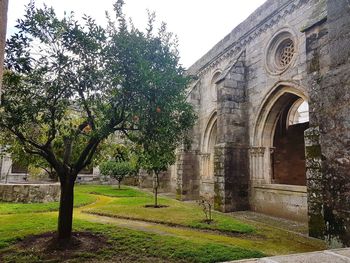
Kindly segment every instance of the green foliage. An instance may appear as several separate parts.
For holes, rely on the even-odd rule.
[[[99,169],[100,167],[100,171],[103,176],[111,177],[117,180],[120,186],[121,181],[125,178],[125,176],[131,175],[133,171],[132,167],[130,163],[125,161],[118,162],[110,160],[100,164]]]
[[[146,33],[127,25],[122,10],[123,3],[117,3],[115,7],[119,27],[110,19],[107,28],[99,27],[91,17],[83,17],[83,25],[71,14],[67,14],[63,19],[59,19],[52,8],[36,9],[34,5],[30,4],[23,19],[18,20],[19,33],[12,36],[7,43],[4,82],[4,92],[0,112],[0,128],[18,141],[27,153],[38,155],[45,159],[59,173],[69,170],[74,178],[79,171],[92,162],[94,155],[101,143],[118,130],[139,142],[150,135],[169,128],[176,130],[192,113],[192,108],[186,101],[186,85],[188,80],[184,75],[184,70],[178,63],[177,45],[164,25],[160,29],[158,34],[154,34],[153,25],[155,19],[151,20]],[[162,120],[168,119],[167,126],[160,120],[151,123],[149,119],[162,114]]]
[[[193,110],[190,104],[186,102],[186,86],[189,80],[184,75],[184,70],[179,63],[176,40],[167,31],[165,24],[161,26],[158,33],[154,33],[154,16],[150,16],[148,26],[145,33],[127,24],[122,8],[124,1],[117,1],[114,6],[117,22],[108,19],[107,28],[100,27],[90,16],[84,16],[82,24],[72,13],[67,14],[61,19],[57,17],[52,7],[35,8],[33,1],[28,5],[23,19],[19,19],[17,26],[19,32],[10,37],[6,44],[5,72],[3,78],[3,93],[1,97],[0,114],[0,130],[11,137],[9,141],[18,140],[23,150],[28,154],[40,156],[55,170],[64,188],[61,207],[59,217],[59,223],[71,222],[73,186],[79,172],[92,163],[103,142],[110,136],[118,132],[143,145],[148,149],[154,143],[170,138],[169,149],[174,150],[174,141],[180,141],[193,120]],[[65,229],[66,233],[59,233],[60,238],[69,236],[71,227],[61,226],[59,230]],[[156,150],[152,150],[152,155],[146,156],[146,160],[155,161],[154,154]],[[155,169],[164,169],[164,163],[157,164]],[[166,145],[157,143],[157,151]],[[164,159],[169,160],[169,153]],[[141,143],[150,136],[149,140]]]
[[[199,200],[197,202],[200,207],[201,207],[203,212],[205,216],[205,220],[204,221],[209,224],[210,223],[213,221],[212,216],[213,202],[213,198],[212,198],[208,196],[201,196]]]

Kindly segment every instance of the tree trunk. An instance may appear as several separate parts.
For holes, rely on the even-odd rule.
[[[121,187],[121,182],[122,181],[118,180],[118,187],[119,191]]]
[[[154,187],[155,207],[158,207],[158,193],[159,181],[159,177],[157,171],[155,174]]]
[[[68,244],[71,238],[72,230],[73,211],[74,189],[74,181],[70,175],[65,175],[66,179],[61,181],[61,191],[60,202],[58,222],[58,235],[59,245],[63,245]]]

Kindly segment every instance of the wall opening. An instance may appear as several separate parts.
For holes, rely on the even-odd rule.
[[[309,128],[308,107],[307,101],[293,94],[287,93],[284,95],[286,98],[286,103],[280,110],[275,128],[273,139],[273,150],[271,154],[272,178],[271,183],[293,185],[306,185],[305,151],[304,136],[304,131]]]
[[[213,179],[214,177],[214,153],[215,149],[214,148],[217,142],[217,124],[216,121],[212,128],[209,139],[208,146],[209,161],[208,166],[209,166],[208,168],[209,174],[208,172],[208,177]]]
[[[209,120],[203,139],[203,145],[201,159],[201,174],[200,183],[201,181],[200,190],[200,196],[214,197],[214,160],[215,146],[217,143],[217,126],[216,113],[214,113]]]
[[[250,170],[251,190],[250,203],[253,210],[268,214],[299,221],[307,222],[307,198],[305,162],[304,131],[309,126],[307,97],[300,87],[296,87],[293,83],[284,82],[278,84],[267,94],[256,118],[255,125],[250,138]]]
[[[217,87],[216,82],[219,77],[221,74],[220,70],[219,72],[218,70],[213,76],[210,83],[211,85],[211,93],[212,99],[215,103],[217,100]]]

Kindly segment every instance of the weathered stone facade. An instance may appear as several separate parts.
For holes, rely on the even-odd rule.
[[[2,78],[3,70],[4,52],[6,37],[7,16],[8,2],[8,0],[0,0],[0,90],[1,92]]]
[[[57,182],[56,184],[0,184],[0,201],[7,202],[35,203],[43,203],[50,202],[59,201],[60,197],[60,186]]]
[[[217,210],[229,212],[248,209],[301,221],[309,222],[310,236],[327,239],[332,246],[350,245],[350,177],[350,0],[268,0],[250,16],[192,66],[188,70],[188,74],[196,77],[189,89],[189,100],[194,106],[199,118],[193,130],[193,143],[190,151],[178,151],[178,160],[171,173],[172,190],[182,199],[196,199],[203,195],[212,196]]]

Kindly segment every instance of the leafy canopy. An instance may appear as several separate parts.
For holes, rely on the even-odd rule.
[[[18,32],[7,41],[4,81],[4,91],[0,108],[0,129],[19,141],[25,151],[45,159],[57,172],[61,181],[68,178],[74,181],[78,172],[91,163],[102,142],[112,134],[121,132],[147,149],[152,145],[157,145],[157,151],[165,146],[156,142],[166,137],[157,134],[167,134],[166,138],[173,138],[170,149],[174,149],[174,141],[179,142],[191,125],[194,118],[193,110],[186,100],[186,87],[188,80],[184,75],[184,69],[180,66],[176,42],[163,23],[158,33],[154,32],[154,14],[150,15],[147,30],[143,32],[128,24],[122,11],[123,1],[118,1],[115,5],[117,24],[110,17],[107,28],[101,28],[91,17],[83,16],[83,25],[71,14],[67,14],[63,19],[59,19],[51,7],[35,8],[34,3],[28,6],[24,18],[19,20],[17,26]]]

